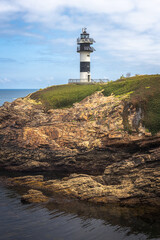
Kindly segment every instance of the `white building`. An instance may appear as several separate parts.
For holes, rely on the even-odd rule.
[[[88,32],[87,34],[86,28],[83,28],[81,33],[80,38],[77,39],[77,44],[78,44],[77,48],[77,52],[80,53],[80,82],[84,83],[91,82],[90,64],[90,53],[91,53],[96,50],[93,47],[89,46],[95,42],[93,38],[90,38]]]

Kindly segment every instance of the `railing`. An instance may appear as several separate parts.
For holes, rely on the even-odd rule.
[[[77,38],[77,43],[83,43],[81,42],[88,43],[92,43],[96,41],[92,38]]]
[[[82,47],[78,46],[77,47],[77,52],[84,51],[88,51],[92,52],[96,50],[92,47],[88,46],[86,46]]]
[[[69,83],[105,83],[109,82],[109,79],[92,79],[90,80],[92,81],[88,82],[88,79],[81,79],[83,80],[79,79],[69,79],[68,82]]]
[[[81,51],[80,50],[80,46],[77,46],[77,52]]]
[[[68,83],[76,83],[80,82],[80,79],[70,79],[69,78]]]

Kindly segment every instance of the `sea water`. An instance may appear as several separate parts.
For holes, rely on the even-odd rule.
[[[75,200],[53,197],[51,202],[44,204],[35,204],[25,205],[20,202],[21,195],[27,191],[22,188],[12,187],[8,187],[4,184],[1,175],[0,182],[0,240],[86,240],[119,240],[123,239],[128,240],[133,240],[160,239],[160,213],[158,209],[146,207],[133,208],[125,207],[121,207],[114,205],[103,206]],[[0,106],[6,101],[12,101],[18,97],[23,97],[34,91],[30,89],[28,90],[25,89],[21,90],[0,90]],[[0,172],[3,177],[7,175],[3,172]]]
[[[123,239],[128,240],[160,239],[160,224],[159,213],[152,209],[146,208],[132,208],[120,207],[112,205],[106,206],[93,204],[76,200],[60,198],[52,198],[52,201],[46,204],[22,204],[20,200],[20,195],[26,191],[22,188],[11,188],[4,186],[1,182],[0,187],[0,239],[3,240],[85,240],[119,240]]]
[[[0,89],[0,106],[5,102],[7,101],[10,102],[14,101],[16,98],[24,97],[33,92],[37,90],[35,89]]]

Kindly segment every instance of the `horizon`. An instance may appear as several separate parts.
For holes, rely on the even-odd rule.
[[[136,74],[160,74],[160,40],[160,28],[159,24],[160,18],[160,0],[141,0],[140,2],[136,0],[121,0],[105,1],[101,0],[97,2],[89,0],[86,2],[83,0],[72,1],[62,0],[46,0],[45,2],[41,0],[30,0],[23,2],[19,0],[5,0],[0,3],[0,37],[1,35],[0,44],[0,89],[35,89],[44,88],[52,85],[67,84],[70,78],[79,78],[79,71],[80,56],[76,51],[77,45],[76,40],[79,36],[83,27],[87,27],[87,31],[96,42],[93,47],[97,50],[91,56],[91,78],[95,79],[100,78],[107,78],[111,80],[116,80],[122,75],[129,73],[133,76]]]
[[[1,90],[38,90],[34,88],[2,88],[4,89],[0,89]]]
[[[61,84],[55,84],[46,86],[43,88],[39,87],[41,88],[0,88],[0,90],[39,90],[55,86],[60,85],[58,86],[63,85],[68,85],[68,83],[63,83]],[[136,77],[136,75],[139,76],[149,76],[160,75],[160,74],[136,74],[132,76],[132,75],[128,77],[123,75],[122,73],[123,80],[130,78]],[[107,82],[111,82],[119,80],[121,78],[117,78],[119,79],[112,80],[108,79],[110,80]],[[102,84],[99,82],[97,82],[97,84]],[[94,84],[96,84],[95,82]],[[106,82],[105,84],[107,84]]]

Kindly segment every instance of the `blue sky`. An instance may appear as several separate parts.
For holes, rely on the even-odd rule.
[[[97,1],[73,0],[12,0],[0,0],[0,88],[43,88],[51,85],[67,83],[69,78],[79,78],[79,55],[76,51],[76,39],[79,35],[82,27],[87,27],[89,33],[96,41],[93,47],[97,50],[91,56],[91,74],[92,78],[107,78],[114,80],[129,72],[133,75],[136,74],[156,74],[160,72],[160,0],[101,0]]]

